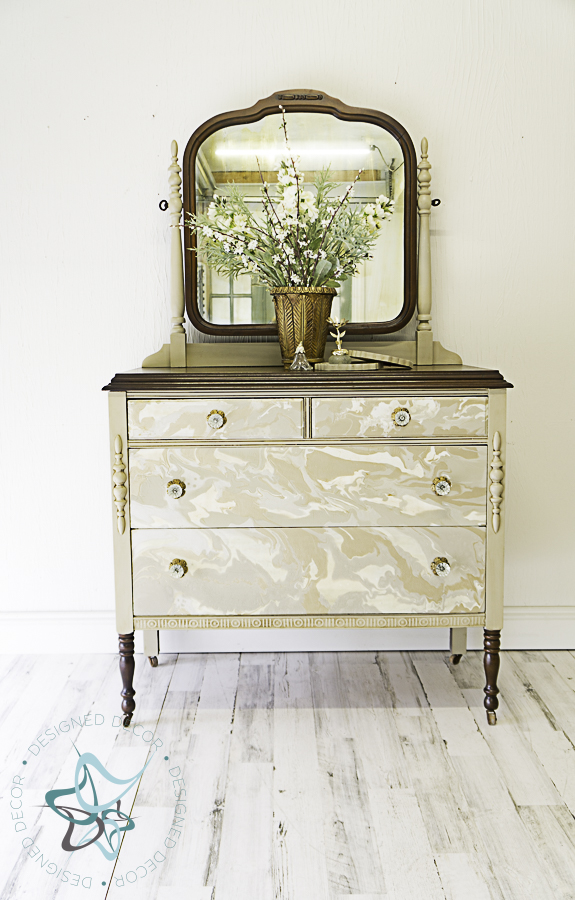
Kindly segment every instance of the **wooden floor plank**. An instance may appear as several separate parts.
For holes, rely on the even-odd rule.
[[[400,714],[417,716],[421,714],[422,710],[427,710],[429,705],[414,667],[410,654],[401,652],[389,653],[377,652],[375,658],[381,671],[382,683],[382,695],[385,699],[385,704]]]
[[[473,756],[486,755],[490,752],[462,693],[454,679],[451,671],[437,653],[420,653],[414,655],[414,664],[448,753],[451,756],[469,755]]]
[[[44,657],[24,657],[15,668],[15,681],[8,672],[1,685],[2,690],[9,698],[2,717],[3,761],[8,768],[21,763],[26,754],[26,750],[44,730],[42,726],[51,725],[61,706],[60,698],[74,672],[83,665],[80,657],[65,656],[60,658]],[[102,656],[100,668],[92,659],[91,667],[99,679],[109,664],[109,657]],[[83,697],[81,706],[86,705]],[[65,715],[69,715],[69,710],[65,710]]]
[[[177,657],[172,673],[167,672],[160,687],[165,693],[165,700],[161,709],[157,712],[158,720],[155,729],[156,738],[162,741],[161,756],[168,756],[168,770],[182,765],[190,750],[190,737],[193,733],[208,657],[200,654],[186,654]],[[138,795],[138,806],[157,807],[163,808],[166,804],[165,781],[146,778],[142,782]],[[157,676],[163,674],[163,669],[150,669],[150,679],[154,680]],[[156,695],[149,700],[157,703]],[[146,719],[150,715],[146,708]]]
[[[272,847],[273,813],[273,764],[269,763],[235,761],[229,765],[220,851],[220,863],[217,870],[215,896],[219,900],[265,900],[273,896]]]
[[[479,791],[483,800],[488,793],[495,774],[494,796],[499,808],[515,809],[499,773],[498,767],[478,734],[477,724],[471,722],[465,699],[454,680],[442,654],[410,653],[415,672],[422,675],[421,686],[427,701],[436,705],[422,711],[419,717],[397,716],[398,726],[404,737],[404,749],[436,863],[438,859],[455,854],[462,859],[480,860],[481,878],[491,897],[502,898],[495,869],[489,858],[472,810],[473,793]],[[453,720],[457,715],[462,721],[462,737],[455,733]],[[452,753],[448,753],[450,739]],[[479,772],[482,779],[475,778]]]
[[[269,655],[267,664],[258,664],[254,662],[247,665],[240,665],[232,737],[230,762],[272,762],[273,754],[273,716],[274,694],[274,666],[270,664]]]
[[[500,682],[503,696],[516,721],[518,727],[537,758],[542,768],[553,783],[562,800],[575,815],[575,748],[558,724],[558,721],[546,705],[522,670],[518,667],[516,658],[507,655]]]
[[[402,708],[396,711],[395,719],[410,773],[410,778],[422,812],[433,854],[448,852],[475,853],[477,840],[472,828],[468,827],[470,818],[466,800],[445,744],[429,704],[414,662],[408,661],[412,669],[412,677],[403,681],[405,693]],[[418,708],[418,715],[405,715],[405,709],[413,710]],[[439,658],[438,665],[443,667],[443,661]],[[409,699],[408,688],[412,695]]]
[[[530,744],[525,738],[510,710],[503,699],[501,716],[496,727],[489,726],[485,718],[485,714],[478,711],[477,719],[478,725],[488,745],[502,772],[505,783],[516,805],[560,805],[562,800],[556,788]]]
[[[349,721],[348,702],[342,683],[338,654],[314,653],[310,655],[312,692],[314,707],[320,777],[324,814],[324,830],[329,882],[332,893],[380,893],[386,891],[367,795],[368,787],[363,769],[363,762],[355,746],[353,730]]]
[[[526,829],[511,795],[511,788],[518,788],[517,778],[509,787],[505,779],[510,770],[506,753],[504,759],[500,760],[497,755],[503,745],[499,739],[488,739],[493,758],[479,757],[475,766],[470,758],[460,758],[456,764],[461,773],[460,780],[474,814],[475,823],[499,886],[506,900],[521,900],[533,896],[541,900],[551,900],[553,895],[546,872],[546,862]],[[464,690],[464,694],[480,728],[491,728],[484,721],[483,692],[478,690]],[[506,711],[503,705],[501,719],[505,719]],[[491,731],[501,728],[499,722]]]
[[[488,862],[486,856],[457,853],[436,854],[435,860],[442,886],[445,893],[446,900],[492,900],[496,896],[502,895],[493,893],[493,882],[490,878],[490,886],[485,879],[485,873]]]
[[[194,654],[192,660],[185,656],[179,658],[158,725],[158,733],[167,737],[169,763],[177,776],[183,778],[186,795],[185,821],[177,847],[172,849],[156,880],[143,883],[139,899],[154,900],[158,889],[181,892],[186,896],[210,897],[208,891],[213,891],[217,874],[225,803],[231,735],[239,672],[239,654]],[[197,699],[192,709],[180,709],[170,696],[172,685],[176,688],[175,693],[189,695]]]
[[[563,680],[568,684],[575,693],[575,656],[572,651],[559,651],[547,650],[542,652],[541,656],[549,661],[554,667],[560,675]]]
[[[240,659],[229,759],[220,850],[222,864],[218,865],[215,895],[222,900],[245,900],[272,896],[273,870],[272,858],[273,808],[273,719],[274,667],[269,658],[263,664],[250,653],[251,658],[243,663]]]
[[[374,654],[362,653],[342,653],[339,657],[339,666],[342,688],[347,699],[347,716],[351,732],[361,744],[362,759],[369,763],[373,776],[377,778],[377,782],[369,781],[370,786],[376,784],[380,787],[403,789],[411,787],[409,774],[389,695],[384,690],[381,668]]]
[[[538,694],[518,662],[521,657],[506,653],[501,667],[499,681],[502,699],[502,707],[497,725],[494,730],[485,725],[483,717],[479,714],[481,726],[486,736],[494,742],[503,740],[506,750],[504,754],[496,753],[494,745],[492,749],[501,766],[505,766],[511,775],[505,781],[518,805],[532,805],[524,801],[533,800],[534,804],[546,804],[546,798],[556,806],[559,797],[575,814],[575,750],[563,731],[557,727],[554,716]],[[526,774],[522,762],[527,752],[530,758],[529,767],[536,770],[534,779]],[[478,655],[469,654],[468,666],[476,666],[478,671],[481,664]],[[507,733],[512,722],[514,738],[501,737],[501,726]],[[520,739],[524,745],[516,757],[514,752]],[[475,691],[468,696],[477,698],[471,702],[479,703],[479,692]]]
[[[308,653],[279,653],[274,669],[274,739],[273,756],[274,772],[273,787],[274,897],[291,900],[309,896],[317,900],[330,900],[326,859],[323,812]]]
[[[564,808],[536,806],[537,807],[520,807],[519,813],[524,824],[545,863],[549,886],[558,900],[572,900],[575,895],[575,822],[572,815]]]
[[[340,670],[343,688],[348,698],[348,716],[358,754],[362,760],[366,783],[367,800],[375,832],[381,866],[387,898],[419,896],[442,899],[444,896],[419,803],[410,782],[410,771],[404,755],[390,696],[382,691],[383,682],[380,666],[374,655],[363,653],[340,654]]]
[[[526,676],[533,688],[551,713],[556,722],[560,722],[560,727],[575,746],[575,693],[570,683],[563,675],[561,665],[555,665],[547,658],[546,654],[540,654],[512,652],[511,657],[521,672]],[[566,669],[570,670],[572,657],[566,652],[564,657]]]

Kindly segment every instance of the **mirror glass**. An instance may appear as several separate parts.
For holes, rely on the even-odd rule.
[[[330,180],[337,183],[332,196],[339,197],[362,170],[354,189],[353,204],[360,205],[371,203],[382,194],[395,202],[394,213],[381,229],[371,258],[362,263],[356,275],[342,282],[332,307],[332,316],[354,323],[385,322],[396,318],[404,306],[404,203],[405,169],[402,148],[394,136],[380,126],[366,122],[343,121],[333,116],[315,112],[287,112],[286,120],[291,150],[300,158],[300,168],[305,176],[305,189],[313,191],[313,182],[318,171],[330,167]],[[273,197],[277,187],[277,168],[286,151],[280,111],[254,122],[221,128],[203,141],[196,155],[195,170],[196,212],[206,212],[215,195],[225,196],[232,182],[239,188],[256,215],[262,214],[261,185],[264,178]],[[268,291],[253,274],[235,278],[223,277],[209,267],[200,253],[197,264],[197,305],[202,318],[213,325],[231,325],[270,324],[275,322],[274,306]]]

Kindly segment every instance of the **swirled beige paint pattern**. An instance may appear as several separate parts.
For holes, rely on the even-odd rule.
[[[426,436],[448,437],[485,435],[487,430],[487,399],[483,397],[419,397],[365,398],[324,398],[312,401],[313,419],[313,436],[317,438],[329,437],[368,438],[386,437],[399,438]],[[410,417],[408,424],[400,427],[394,423],[393,414],[399,407],[408,410]]]
[[[202,399],[160,400],[128,400],[128,435],[130,440],[167,439],[236,440],[276,439],[280,440],[297,439],[303,437],[303,404],[301,398],[283,399],[234,399]],[[221,428],[211,428],[207,421],[208,416],[213,410],[222,411],[226,421]]]
[[[134,612],[138,616],[186,615],[253,615],[434,613],[479,612],[484,608],[485,528],[354,528],[322,529],[300,528],[272,529],[234,529],[136,530],[132,533]],[[445,578],[433,574],[430,563],[438,556],[449,560],[451,570]],[[177,580],[169,574],[170,562],[175,558],[186,560],[189,572]]]
[[[307,526],[484,525],[486,521],[486,446],[399,446],[364,443],[332,446],[302,445],[245,447],[211,446],[134,449],[129,452],[132,527],[140,528]],[[433,490],[433,479],[445,475],[452,484],[448,495],[438,497]],[[185,493],[179,498],[168,497],[167,486],[173,478],[185,483]]]

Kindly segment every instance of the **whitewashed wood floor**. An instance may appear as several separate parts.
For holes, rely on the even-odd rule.
[[[157,670],[138,657],[135,683],[138,705],[135,720],[155,730],[184,769],[189,811],[179,844],[157,871],[136,885],[117,886],[112,876],[135,865],[137,841],[145,843],[145,828],[124,841],[115,870],[108,862],[89,891],[50,881],[23,852],[7,813],[12,774],[22,771],[22,749],[54,721],[91,710],[111,715],[117,713],[120,684],[115,657],[0,657],[0,714],[2,771],[0,881],[3,900],[76,896],[170,900],[419,900],[552,900],[575,898],[575,658],[571,652],[503,652],[500,679],[502,696],[497,727],[487,727],[482,701],[483,672],[481,654],[471,653],[455,668],[443,653],[300,653],[161,656]],[[169,823],[173,812],[145,774],[134,801],[134,818],[153,806],[157,822]],[[116,731],[109,747],[101,737],[98,752],[107,760],[121,752],[136,754],[133,734]],[[41,786],[32,775],[30,796],[48,789],[59,774],[44,766]],[[40,817],[51,811],[38,809],[39,819],[29,834],[47,833]]]

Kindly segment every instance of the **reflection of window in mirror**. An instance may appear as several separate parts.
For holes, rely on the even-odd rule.
[[[366,122],[346,122],[324,113],[286,113],[291,149],[299,157],[301,170],[305,173],[305,189],[312,190],[316,173],[329,166],[334,187],[333,196],[339,198],[361,168],[362,172],[354,190],[354,205],[366,205],[382,194],[395,200],[395,211],[390,221],[385,222],[373,252],[373,258],[364,262],[353,278],[342,283],[332,307],[333,316],[357,323],[392,320],[401,312],[404,298],[404,171],[402,150],[397,140],[382,127]],[[215,194],[226,195],[231,182],[240,190],[249,208],[257,218],[263,217],[260,191],[262,180],[267,183],[272,198],[277,191],[277,168],[285,153],[280,115],[273,114],[253,123],[229,126],[216,131],[203,142],[196,156],[196,209],[205,213]],[[255,278],[247,275],[232,279],[218,275],[200,258],[198,262],[198,305],[205,320],[215,324],[267,324],[275,321],[274,305],[268,292]]]

